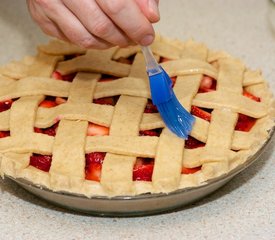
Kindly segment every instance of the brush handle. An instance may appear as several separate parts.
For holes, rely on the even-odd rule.
[[[142,51],[145,59],[147,72],[149,78],[151,94],[153,103],[156,105],[168,102],[171,99],[172,95],[172,82],[168,75],[167,74],[163,69],[157,62],[154,57],[149,47],[147,47],[141,46]]]
[[[145,59],[146,65],[146,69],[148,73],[149,76],[152,76],[158,74],[162,72],[162,69],[157,62],[154,57],[149,47],[145,46],[141,46],[142,51]]]

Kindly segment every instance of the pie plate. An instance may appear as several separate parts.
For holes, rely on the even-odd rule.
[[[171,40],[158,35],[151,47],[159,62],[174,83],[173,89],[184,106],[196,119],[187,141],[177,137],[168,130],[151,100],[150,89],[143,56],[139,48],[135,46],[124,48],[115,47],[106,50],[84,49],[72,44],[53,39],[48,43],[37,47],[37,54],[7,64],[0,68],[0,100],[3,106],[0,110],[0,174],[11,178],[30,192],[52,203],[63,207],[90,214],[108,216],[135,216],[152,214],[174,210],[197,200],[218,189],[250,164],[269,152],[267,147],[274,133],[274,100],[271,91],[259,70],[251,70],[241,61],[222,51],[209,50],[206,45],[192,41]]]
[[[203,185],[196,187],[187,188],[168,193],[169,194],[144,194],[136,196],[126,196],[112,197],[98,196],[89,198],[81,195],[74,194],[63,192],[53,192],[53,191],[43,187],[35,185],[24,179],[14,178],[7,176],[5,176],[14,181],[29,192],[47,201],[52,204],[71,210],[88,214],[100,216],[121,217],[142,216],[163,213],[179,209],[200,199],[212,193],[227,183],[235,176],[243,171],[253,163],[260,159],[263,160],[267,159],[274,146],[275,126],[269,131],[269,137],[259,150],[244,163],[238,166],[228,173],[208,181]]]

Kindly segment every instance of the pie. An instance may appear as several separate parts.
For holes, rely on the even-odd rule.
[[[247,68],[241,61],[224,52],[210,50],[203,44],[189,40],[185,42],[157,36],[151,47],[156,57],[173,81],[175,94],[183,106],[195,116],[195,123],[187,140],[179,138],[166,128],[157,110],[150,98],[150,90],[143,57],[138,46],[123,48],[114,47],[107,50],[87,50],[68,43],[53,39],[46,44],[39,46],[35,56],[28,56],[21,60],[12,62],[0,67],[0,175],[27,180],[38,186],[57,192],[66,192],[88,196],[133,196],[141,194],[166,193],[181,189],[203,185],[209,180],[225,174],[242,164],[260,148],[269,137],[274,125],[274,99],[267,83],[263,78],[260,71]]]

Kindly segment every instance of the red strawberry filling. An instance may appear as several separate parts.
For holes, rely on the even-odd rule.
[[[144,112],[145,113],[158,113],[158,109],[157,108],[152,102],[152,100],[148,99]]]
[[[201,147],[204,147],[205,145],[206,144],[198,140],[197,139],[190,136],[188,136],[187,140],[185,142],[185,148],[188,149],[193,149]]]
[[[0,112],[2,112],[10,109],[13,102],[13,100],[4,100],[6,101],[1,101],[0,104]],[[10,132],[8,131],[0,131],[0,138],[2,138],[10,136]]]
[[[184,167],[182,168],[182,172],[180,173],[185,174],[192,174],[197,172],[201,170],[201,166],[193,168],[188,168]]]
[[[104,105],[108,105],[115,106],[118,100],[118,97],[116,96],[114,97],[107,97],[95,99],[94,98],[93,103],[98,104]]]
[[[137,158],[135,165],[134,163],[133,174],[133,181],[151,181],[152,179],[153,170],[154,166],[154,159],[148,158]]]
[[[42,129],[43,133],[48,135],[51,136],[55,136],[56,134],[59,122],[57,122],[57,123],[48,128]]]
[[[109,129],[110,128],[106,127],[92,123],[89,123],[87,132],[87,136],[100,136],[109,135]]]
[[[68,54],[70,55],[65,55],[64,60],[70,60],[76,57],[81,56],[81,54]]]
[[[216,80],[213,78],[206,75],[202,75],[204,76],[202,77],[199,89],[199,91],[197,92],[201,93],[213,91],[217,90],[216,89]]]
[[[67,75],[63,75],[57,71],[54,71],[52,74],[52,78],[59,80],[67,81],[72,82],[74,78],[76,75],[76,73],[72,73]]]
[[[50,168],[52,159],[52,157],[51,155],[47,155],[33,154],[30,158],[30,165],[39,169],[43,171],[48,172]]]
[[[67,102],[67,98],[59,97],[55,97],[47,96],[39,105],[39,107],[50,108],[51,108],[56,106]]]
[[[46,99],[42,101],[39,105],[39,107],[49,108],[57,106],[57,103],[55,101]]]
[[[0,104],[0,112],[2,112],[10,109],[13,102],[13,100],[4,100],[6,101],[1,101]],[[0,131],[0,138],[4,138],[10,136],[10,132],[8,131]]]
[[[160,57],[160,59],[159,63],[162,63],[173,60],[165,57]]]
[[[139,132],[139,135],[142,136],[160,136],[162,129],[153,129],[151,130],[144,130]]]
[[[5,101],[1,101],[0,104],[0,112],[6,111],[6,110],[10,109],[13,102],[12,100],[7,100]]]
[[[242,114],[239,113],[239,117],[237,123],[235,127],[235,130],[247,132],[249,132],[255,124],[257,119],[254,118],[246,115]],[[258,97],[253,95],[245,90],[243,92],[243,96],[247,97],[255,101],[259,102],[262,100]]]
[[[90,180],[96,181],[100,181],[102,165],[103,161],[105,157],[106,153],[100,152],[93,152],[85,155],[86,164],[85,167],[85,179]]]
[[[237,123],[235,127],[235,130],[247,132],[249,132],[255,124],[256,123],[256,119],[242,114],[239,114],[239,117]]]
[[[243,92],[243,96],[247,97],[255,101],[260,102],[261,100],[259,97],[255,96],[254,95],[250,93],[245,90]]]
[[[198,117],[210,122],[211,120],[211,113],[207,112],[209,111],[203,110],[203,109],[193,105],[191,108],[191,114]]]
[[[170,78],[172,82],[172,88],[173,88],[176,82],[177,78],[178,77],[172,77]]]
[[[122,63],[131,65],[133,62],[134,57],[132,56],[128,58],[122,57],[121,57],[115,61]]]
[[[50,136],[55,136],[56,134],[59,122],[56,123],[50,127],[46,128],[36,128],[35,126],[34,131],[34,132],[39,133],[46,134]]]
[[[111,75],[103,74],[102,73],[100,80],[99,78],[99,82],[105,82],[112,81],[117,79],[118,78]]]
[[[0,138],[4,138],[10,136],[10,131],[0,131]]]
[[[67,98],[61,97],[56,97],[55,99],[55,103],[58,105],[62,104],[67,102]]]
[[[204,147],[205,145],[206,144],[190,136],[188,136],[188,138],[185,142],[185,148],[188,149],[196,149],[194,148]],[[201,166],[193,168],[189,168],[183,167],[181,173],[184,174],[192,174],[200,170],[201,170]]]

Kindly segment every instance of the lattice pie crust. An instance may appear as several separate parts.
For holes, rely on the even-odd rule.
[[[183,42],[158,36],[151,48],[157,58],[166,58],[172,60],[160,63],[170,76],[178,76],[174,89],[179,100],[188,111],[192,105],[212,109],[210,122],[197,117],[191,135],[200,141],[206,143],[204,147],[193,149],[184,149],[185,141],[172,134],[164,125],[158,113],[143,113],[150,93],[143,57],[138,46],[121,49],[117,47],[106,50],[86,50],[70,44],[55,40],[38,47],[37,56],[29,56],[20,61],[14,61],[0,68],[0,101],[15,99],[11,108],[0,113],[0,131],[10,131],[10,136],[0,139],[0,168],[2,176],[6,175],[18,178],[24,178],[38,185],[57,191],[63,191],[91,196],[100,195],[105,196],[136,195],[144,193],[168,193],[174,190],[202,185],[208,180],[227,173],[244,162],[259,149],[268,137],[268,132],[274,124],[274,101],[269,89],[260,72],[250,70],[240,61],[223,52],[209,50],[205,45],[191,41]],[[85,179],[85,152],[107,152],[103,163],[100,182]],[[154,158],[154,167],[152,181],[132,181],[133,167],[137,157]],[[39,154],[52,155],[52,162],[49,172],[42,171],[30,165],[30,156],[34,153]],[[239,113],[258,119],[249,133],[234,130]],[[86,136],[88,122],[111,128],[108,136]],[[210,76],[217,81],[216,91],[197,93],[203,75]],[[67,102],[52,108],[38,107],[46,96],[55,96],[68,98]],[[59,120],[59,126],[55,137],[35,132],[33,127],[42,128],[49,127]],[[92,99],[107,97],[120,95],[116,106],[103,105],[92,103]],[[78,72],[72,82],[58,81],[50,76],[56,70],[63,75]],[[157,128],[164,128],[159,136],[139,136],[139,130],[148,130]],[[181,174],[182,166],[189,168],[201,166],[201,170],[191,174]],[[99,82],[102,73],[118,77],[115,81]],[[254,101],[242,95],[244,89],[260,98],[260,102]],[[132,65],[117,61],[119,58],[134,58]],[[76,55],[73,59],[65,60],[67,55]]]

